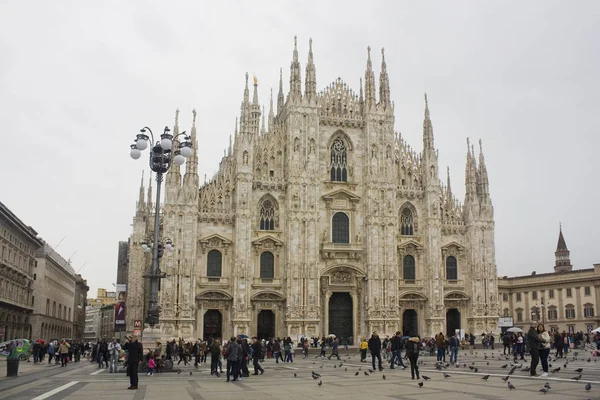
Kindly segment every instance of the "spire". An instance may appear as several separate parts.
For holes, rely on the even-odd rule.
[[[253,105],[257,105],[259,104],[258,99],[258,94],[257,89],[258,83],[258,79],[255,75],[254,77],[254,81],[253,100]]]
[[[282,68],[280,68],[280,73],[279,88],[277,102],[277,115],[281,114],[283,110],[285,100],[284,98],[283,89],[282,72]]]
[[[197,189],[199,185],[198,180],[198,157],[197,153],[198,145],[196,138],[196,118],[197,114],[195,109],[192,110],[193,116],[193,122],[191,130],[190,139],[192,146],[192,153],[185,163],[186,167],[186,171],[183,180],[183,184],[191,186]]]
[[[266,129],[265,116],[264,105],[263,108],[262,118],[261,129],[261,135],[265,135],[266,133]]]
[[[273,91],[271,87],[270,94],[270,109],[268,119],[269,124],[268,127],[268,131],[271,132],[274,128],[274,120],[275,118],[273,106]]]
[[[230,156],[232,155],[232,137],[233,136],[229,135],[229,144],[228,151],[227,155]]]
[[[428,100],[426,92],[424,96],[425,100],[425,107],[423,127],[423,148],[424,152],[427,151],[434,151],[434,140],[432,123],[430,117],[430,113],[428,105]]]
[[[483,153],[482,146],[482,141],[480,138],[479,143],[480,148],[479,161],[479,173],[481,188],[480,192],[482,196],[487,197],[489,196],[489,184],[487,170]]]
[[[243,100],[245,106],[246,105],[249,103],[249,95],[248,80],[249,76],[248,72],[246,72],[245,77],[245,83],[244,96]]]
[[[145,190],[144,185],[144,172],[142,169],[142,174],[140,186],[139,191],[139,195],[137,204],[137,208],[139,209],[143,209],[145,204],[145,200],[144,193]]]
[[[570,259],[570,252],[567,247],[566,242],[563,235],[562,229],[562,225],[560,223],[559,228],[559,236],[557,246],[555,253],[555,264],[554,268],[555,272],[559,273],[568,272],[572,271],[572,267]]]
[[[153,196],[152,185],[152,174],[151,172],[149,179],[149,185],[147,193],[147,207],[149,211],[152,211],[153,206],[152,203]]]
[[[309,40],[309,48],[308,61],[306,67],[306,76],[305,93],[305,97],[307,97],[309,101],[316,100],[316,71],[314,63],[312,48],[312,37]]]
[[[236,117],[235,123],[235,127],[234,136],[237,137],[239,132],[238,131],[238,117]]]
[[[476,198],[477,189],[476,186],[475,166],[475,162],[474,157],[471,152],[471,145],[469,140],[467,137],[467,159],[465,173],[465,182],[466,188],[465,199],[465,203],[472,201]]]
[[[452,202],[452,197],[451,182],[449,168],[449,166],[447,166],[447,185],[446,190],[447,188],[447,195],[449,203],[451,200]]]
[[[297,40],[297,36],[294,37],[294,42],[293,59],[290,66],[290,92],[288,100],[295,101],[300,101],[302,97],[301,89],[301,85],[300,64],[298,60]]]
[[[380,92],[379,99],[385,110],[391,103],[390,98],[390,94],[389,79],[386,66],[384,48],[382,48],[382,58],[380,78]]]
[[[371,50],[370,45],[367,49],[368,51],[367,68],[365,72],[365,94],[366,98],[365,104],[367,110],[376,104],[375,93],[375,83],[374,74],[372,68],[372,63],[370,54]]]

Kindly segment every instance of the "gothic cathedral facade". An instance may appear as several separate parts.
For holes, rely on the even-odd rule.
[[[227,337],[240,333],[264,338],[335,335],[357,339],[375,330],[384,335],[400,331],[410,335],[433,336],[436,332],[454,333],[456,328],[473,334],[496,330],[498,319],[497,280],[494,243],[494,221],[485,162],[481,150],[477,161],[473,146],[467,145],[466,196],[462,204],[453,196],[449,176],[446,184],[441,182],[429,108],[425,97],[422,153],[415,152],[394,129],[394,111],[383,49],[378,93],[369,49],[365,76],[358,94],[339,78],[317,93],[316,74],[311,42],[303,87],[297,48],[294,43],[288,95],[284,95],[281,75],[275,108],[272,94],[268,116],[260,108],[256,77],[251,100],[247,77],[236,131],[214,177],[200,185],[196,153],[190,157],[184,171],[173,164],[166,177],[160,236],[172,238],[176,250],[161,259],[161,271],[167,273],[160,290],[160,333],[165,338]],[[142,279],[152,261],[142,250],[140,244],[151,235],[153,214],[151,186],[146,201],[142,184],[131,236],[127,327],[145,319],[148,284]],[[196,149],[195,111],[191,134]],[[178,116],[173,131],[179,133]]]

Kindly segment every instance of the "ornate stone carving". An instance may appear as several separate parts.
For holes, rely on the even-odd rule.
[[[334,271],[331,275],[333,284],[346,284],[351,283],[352,279],[352,275],[350,272],[342,270],[337,270],[339,271]]]

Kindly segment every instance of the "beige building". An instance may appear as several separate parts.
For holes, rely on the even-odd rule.
[[[466,197],[461,203],[454,195],[445,168],[439,165],[429,106],[425,98],[421,153],[414,150],[397,131],[386,63],[382,49],[379,79],[375,78],[369,47],[364,78],[356,91],[339,77],[317,91],[316,65],[310,43],[304,78],[294,43],[288,93],[286,97],[281,76],[277,98],[271,99],[267,114],[262,111],[256,77],[251,97],[247,74],[239,123],[213,178],[200,183],[197,154],[192,154],[185,167],[172,165],[165,178],[160,237],[173,239],[176,251],[163,255],[160,268],[168,276],[161,281],[160,302],[161,311],[160,334],[165,338],[195,338],[243,333],[261,337],[335,334],[342,337],[358,338],[376,330],[383,334],[399,331],[425,336],[462,329],[468,332],[493,331],[497,328],[499,314],[494,242],[494,217],[485,162],[481,148],[478,157],[470,144],[466,156]],[[141,244],[152,237],[154,209],[151,188],[146,200],[141,186],[130,244],[127,327],[130,332],[135,320],[145,321],[149,294],[143,276],[151,263],[150,255],[142,251]],[[195,111],[190,140],[198,148]],[[180,133],[177,112],[173,134]]]
[[[35,255],[37,250],[44,244],[37,236],[37,232],[32,228],[24,223],[0,201],[0,342],[12,339],[23,338],[31,339],[31,323],[30,318],[34,307],[35,299],[32,287],[34,281],[36,262]]]
[[[95,307],[100,307],[108,305],[114,305],[117,301],[117,296],[116,291],[108,291],[103,288],[97,288],[97,297],[94,299],[89,299],[90,306]]]
[[[553,273],[533,273],[527,276],[503,277],[498,279],[498,288],[501,298],[501,316],[512,317],[515,326],[526,329],[531,321],[539,321],[545,323],[546,329],[558,331],[587,332],[600,326],[599,306],[600,292],[600,264],[594,264],[593,268],[573,270],[570,260],[570,253],[568,249],[561,229],[555,255],[556,261]]]

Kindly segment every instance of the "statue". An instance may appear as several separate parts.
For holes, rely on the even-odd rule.
[[[363,232],[359,231],[356,236],[356,240],[357,244],[361,244],[362,242],[362,233]]]

